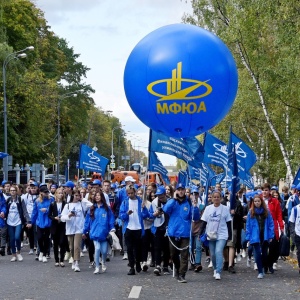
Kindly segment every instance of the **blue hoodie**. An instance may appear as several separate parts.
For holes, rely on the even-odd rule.
[[[94,211],[94,219],[91,219],[90,214],[90,208],[88,211],[86,216],[84,225],[83,234],[89,233],[89,236],[91,240],[95,240],[100,242],[105,241],[109,233],[113,228],[114,230],[114,223],[115,219],[113,213],[109,207],[108,206],[108,211],[106,211],[102,204],[99,208],[96,203],[95,205],[94,203],[95,210]]]
[[[42,228],[46,228],[51,226],[51,220],[48,215],[50,205],[53,201],[52,199],[44,198],[42,203],[37,198],[34,204],[34,207],[32,212],[31,219],[32,224],[36,224],[38,227]],[[42,208],[46,208],[46,211],[44,212],[41,211]]]
[[[171,199],[167,201],[166,205],[163,206],[163,211],[170,215],[167,232],[168,236],[177,238],[181,237],[182,238],[190,238],[191,225],[192,217],[194,221],[200,220],[200,213],[198,205],[195,207],[191,205],[187,198],[186,198],[181,202],[174,199]]]
[[[251,218],[250,211],[249,211],[247,216],[246,227],[246,241],[249,241],[250,244],[259,243],[260,243],[260,234],[259,225],[257,220],[256,217]],[[273,219],[270,213],[268,211],[268,216],[265,220],[264,233],[264,241],[269,241],[269,240],[274,238],[274,224]]]
[[[123,200],[123,201],[120,208],[119,214],[119,218],[124,222],[122,230],[123,234],[124,234],[127,228],[129,221],[129,216],[127,213],[129,209],[129,199],[127,195],[127,198]],[[144,230],[143,219],[145,219],[149,217],[149,212],[147,208],[147,207],[144,206],[143,210],[142,207],[142,200],[138,197],[137,196],[138,206],[138,210],[139,218],[142,230],[142,237],[144,234]]]

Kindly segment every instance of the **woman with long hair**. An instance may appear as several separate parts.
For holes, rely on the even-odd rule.
[[[83,231],[82,238],[86,239],[86,234],[88,233],[91,240],[93,241],[95,249],[95,260],[96,266],[94,274],[98,274],[100,271],[100,252],[102,257],[102,272],[105,272],[107,268],[106,265],[106,260],[108,248],[107,236],[111,230],[114,230],[114,223],[115,219],[110,207],[108,207],[105,197],[102,191],[96,192],[93,200],[93,204],[90,208],[86,216]]]
[[[32,224],[36,224],[37,228],[37,236],[40,252],[38,260],[46,263],[50,240],[50,232],[51,220],[48,215],[50,205],[52,201],[49,195],[49,191],[46,185],[40,188],[40,194],[34,203],[33,212],[32,210],[31,220]]]
[[[267,258],[269,245],[274,237],[274,224],[273,219],[264,201],[260,197],[258,194],[254,198],[247,216],[246,227],[246,239],[253,248],[254,250],[255,261],[257,265],[258,271],[258,277],[256,278],[262,279],[264,276],[263,268],[268,268]]]
[[[58,188],[55,192],[54,196],[55,200],[50,206],[48,215],[52,222],[50,230],[53,242],[54,255],[55,261],[55,266],[59,266],[64,267],[64,257],[66,250],[66,230],[65,226],[66,226],[65,222],[61,222],[61,214],[66,203],[64,197],[63,188]],[[60,251],[57,250],[60,249]]]

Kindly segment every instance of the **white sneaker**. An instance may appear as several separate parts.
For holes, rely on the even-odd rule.
[[[273,269],[276,270],[278,269],[277,263],[273,263]]]
[[[80,254],[80,257],[84,257],[84,253],[82,251]]]
[[[107,268],[107,267],[102,261],[102,272],[105,272]]]
[[[247,267],[251,267],[251,259],[247,258]]]
[[[72,265],[71,269],[72,267],[72,270],[75,270],[75,262],[73,262]]]
[[[31,248],[28,254],[31,255],[35,254],[34,253],[34,250],[32,249]]]
[[[78,265],[75,265],[74,271],[76,272],[80,272],[80,269]]]
[[[42,263],[47,263],[48,262],[47,257],[43,256],[42,261],[44,262]]]
[[[211,260],[208,266],[208,268],[212,268],[213,266],[213,264]]]
[[[17,260],[16,256],[13,256],[10,261],[13,262],[17,261]]]
[[[214,272],[213,276],[215,279],[215,277],[217,273],[217,271],[215,269]]]
[[[92,273],[95,274],[99,274],[100,272],[99,267],[96,267],[94,272]]]
[[[23,248],[23,242],[21,242],[21,248]]]
[[[220,280],[221,278],[220,274],[218,273],[216,273],[215,278],[216,280]]]
[[[258,264],[254,263],[254,270],[257,270],[258,268],[257,269],[257,265]]]
[[[43,261],[43,253],[40,253],[39,256],[38,260],[41,262]]]
[[[246,252],[244,248],[242,251],[242,257],[245,258],[246,258]]]
[[[73,257],[70,257],[69,260],[69,264],[72,264],[74,261]]]
[[[264,277],[263,273],[259,273],[257,277],[259,279],[263,279]]]
[[[68,260],[70,257],[70,252],[66,252],[64,257],[64,261],[68,261]]]
[[[83,253],[87,252],[87,249],[85,245],[82,251]]]
[[[125,260],[128,260],[128,256],[127,252],[124,252],[123,258],[121,259]]]
[[[237,261],[240,262],[242,258],[241,255],[242,254],[237,254]]]
[[[21,254],[16,254],[18,262],[19,261],[23,261],[23,258]]]

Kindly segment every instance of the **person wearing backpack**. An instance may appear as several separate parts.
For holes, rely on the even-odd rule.
[[[299,204],[295,206],[294,206],[291,212],[289,220],[290,228],[290,232],[294,237],[294,241],[297,251],[297,258],[298,266],[299,270],[298,271],[300,275],[300,204]]]

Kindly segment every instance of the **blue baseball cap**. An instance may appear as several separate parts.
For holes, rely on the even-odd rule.
[[[1,184],[3,187],[6,183],[10,183],[6,180],[3,180]]]
[[[74,188],[75,186],[75,184],[71,181],[67,181],[66,183],[61,186],[65,187]]]
[[[34,186],[38,187],[38,183],[34,181],[35,182],[30,183],[30,186]]]
[[[102,182],[98,179],[96,179],[90,184],[95,185],[102,185]]]
[[[165,186],[161,186],[157,188],[155,195],[161,195],[166,193],[166,191],[164,187]]]
[[[182,183],[178,183],[176,187],[176,189],[180,189],[179,188],[185,189],[185,185]]]
[[[271,190],[275,190],[278,191],[278,187],[277,186],[273,186],[272,185]]]

